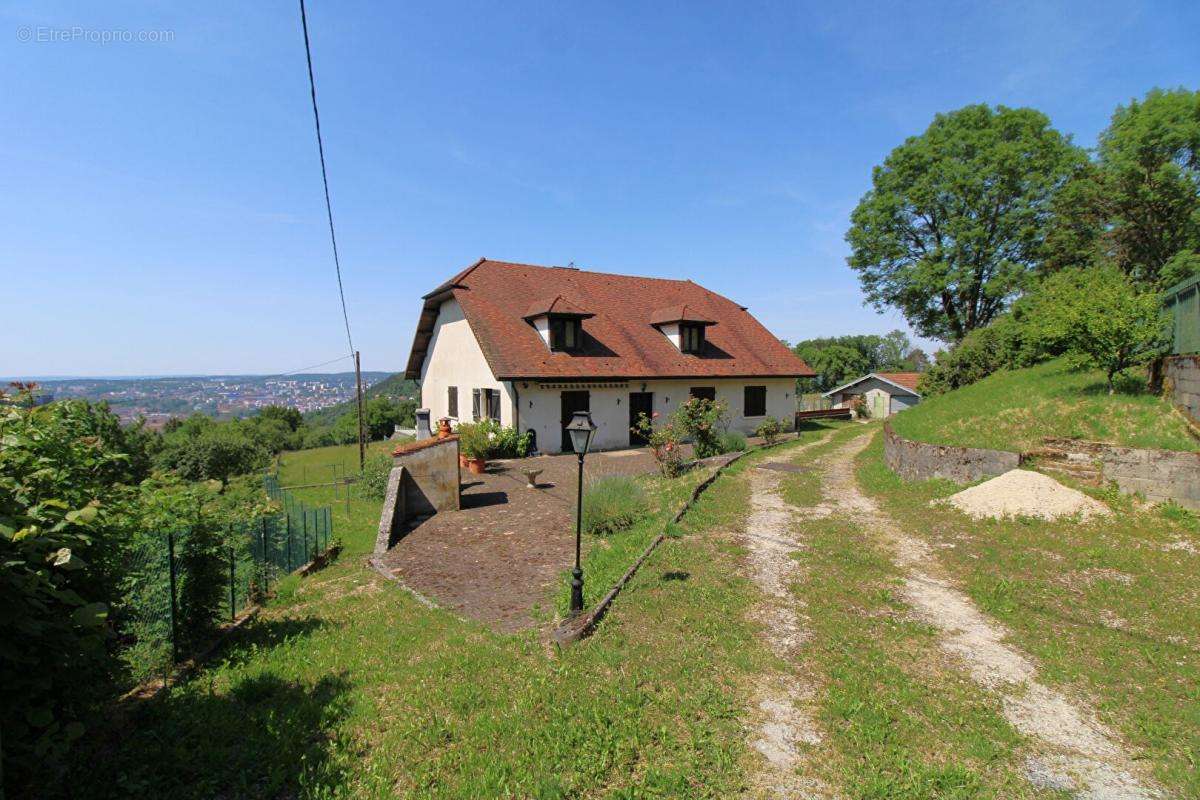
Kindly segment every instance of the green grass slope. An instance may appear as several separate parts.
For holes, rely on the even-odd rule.
[[[1116,395],[1108,396],[1101,372],[1071,370],[1061,358],[1028,369],[1000,372],[974,384],[943,395],[923,399],[919,405],[892,418],[893,429],[901,437],[931,443],[997,449],[1020,452],[1038,447],[1045,436],[1059,436],[1107,442],[1123,446],[1192,451],[1200,450],[1200,443],[1191,435],[1183,418],[1162,398],[1146,394],[1143,379],[1127,378]]]

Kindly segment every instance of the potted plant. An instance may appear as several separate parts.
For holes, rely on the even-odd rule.
[[[459,425],[458,432],[460,451],[460,459],[465,459],[465,464],[472,474],[482,474],[486,468],[486,460],[490,450],[491,443],[483,425],[466,423]]]
[[[443,439],[447,438],[452,434],[450,420],[447,416],[438,420],[437,427],[437,439]]]

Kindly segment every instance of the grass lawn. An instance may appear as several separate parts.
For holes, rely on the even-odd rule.
[[[1137,511],[1129,500],[1118,495],[1091,491],[1114,506],[1114,516],[1089,522],[1019,519],[977,522],[952,509],[929,504],[962,488],[946,481],[905,483],[884,466],[880,439],[861,455],[859,474],[862,484],[909,533],[930,543],[944,565],[980,607],[1010,629],[1014,643],[1039,661],[1042,679],[1097,705],[1102,719],[1125,738],[1136,755],[1149,761],[1158,780],[1179,797],[1200,797],[1200,519],[1173,505]]]
[[[1102,374],[1097,371],[1071,371],[1061,358],[1031,368],[997,373],[974,384],[943,395],[931,397],[892,418],[893,428],[898,435],[914,440],[940,444],[999,449],[1019,452],[1039,447],[1044,436],[1080,438],[1134,447],[1194,451],[1200,450],[1200,442],[1190,434],[1186,423],[1164,398],[1144,394],[1144,380],[1129,377],[1121,384],[1122,391],[1109,397]]]
[[[534,635],[504,636],[425,605],[363,565],[377,526],[378,502],[351,498],[349,515],[342,500],[334,502],[336,531],[347,545],[341,561],[312,576],[281,583],[279,596],[201,672],[88,739],[58,796],[127,798],[298,797],[306,798],[727,797],[742,790],[749,756],[743,729],[750,685],[767,655],[745,617],[758,591],[740,576],[740,549],[715,532],[739,524],[747,509],[735,481],[722,479],[683,527],[689,535],[669,539],[640,570],[593,638],[558,653]],[[356,455],[354,448],[328,448],[284,455],[284,484],[346,455]],[[333,500],[331,488],[296,492],[313,505]]]

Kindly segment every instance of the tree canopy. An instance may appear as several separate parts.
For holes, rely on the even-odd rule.
[[[993,108],[980,104],[936,116],[927,131],[900,144],[873,172],[872,186],[853,211],[846,239],[853,250],[847,262],[858,274],[869,303],[880,310],[891,305],[901,310],[912,327],[922,335],[954,342],[997,317],[1027,285],[1042,251],[1048,214],[1054,193],[1086,160],[1086,153],[1053,128],[1045,115],[1032,109]]]
[[[1153,288],[1163,289],[1193,273],[1200,262],[1200,115],[1200,92],[1185,90],[1164,91],[1155,88],[1144,99],[1116,108],[1108,128],[1100,134],[1096,162],[1079,169],[1055,200],[1053,218],[1045,253],[1047,270],[1113,263],[1137,282]]]
[[[799,391],[827,391],[865,373],[876,371],[920,371],[928,365],[928,358],[920,348],[913,346],[907,334],[899,329],[882,336],[873,334],[815,338],[799,342],[792,348],[817,374],[816,379],[800,379]]]

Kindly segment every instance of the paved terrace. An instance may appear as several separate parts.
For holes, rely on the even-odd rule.
[[[458,614],[483,621],[498,631],[512,632],[535,625],[534,609],[540,604],[548,617],[556,582],[573,563],[577,457],[571,454],[489,462],[488,472],[479,476],[462,469],[462,511],[439,513],[416,525],[382,559],[382,564],[408,586]],[[645,448],[588,454],[585,481],[608,475],[631,475],[653,472],[658,468],[649,451]],[[542,469],[537,489],[527,488],[522,468]],[[685,458],[690,457],[690,447],[684,447]]]

